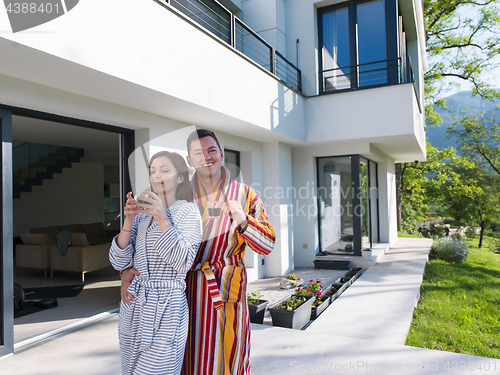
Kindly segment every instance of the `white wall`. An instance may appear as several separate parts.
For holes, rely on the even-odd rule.
[[[293,108],[294,116],[281,116],[279,124],[271,114],[274,106],[285,107],[282,97],[288,90],[273,76],[227,45],[221,43],[198,26],[178,16],[169,8],[150,0],[88,0],[80,3],[68,14],[26,32],[13,34],[5,33],[0,34],[1,65],[0,74],[85,96],[181,121],[256,139],[265,130],[274,130],[278,141],[280,133],[303,141],[303,97],[292,92],[285,98]],[[0,30],[10,30],[7,14],[0,11]]]
[[[324,142],[333,141],[337,143],[342,141],[373,142],[386,153],[395,159],[404,161],[425,160],[425,135],[423,129],[424,114],[419,111],[412,83],[397,85],[314,97],[307,100],[306,105],[307,142]],[[399,136],[398,142],[393,138]]]
[[[29,233],[31,228],[73,224],[82,224],[104,221],[104,186],[103,165],[91,163],[73,163],[71,168],[63,168],[63,173],[53,175],[53,179],[43,181],[42,185],[32,186],[32,192],[21,192],[21,198],[13,200],[14,224],[14,236],[18,236],[23,233]]]
[[[286,32],[286,5],[285,0],[248,0],[242,2],[243,10],[242,14],[243,22],[247,25],[268,43],[279,52],[286,57],[287,55]]]
[[[292,176],[291,149],[289,145],[272,142],[262,144],[263,158],[266,162],[263,165],[263,184],[261,188],[257,190],[258,194],[264,202],[267,215],[270,223],[274,228],[276,235],[276,239],[275,248],[271,254],[265,257],[265,276],[280,276],[288,272],[293,269],[293,238],[292,233],[295,229],[293,225],[292,208],[292,200],[284,193],[292,187]]]

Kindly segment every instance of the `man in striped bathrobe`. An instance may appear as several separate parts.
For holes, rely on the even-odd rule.
[[[275,241],[275,231],[269,223],[261,200],[252,188],[231,179],[229,172],[222,164],[223,152],[214,133],[204,129],[198,129],[189,136],[187,142],[189,164],[197,170],[192,181],[194,201],[199,207],[203,223],[203,240],[192,267],[186,277],[186,293],[189,309],[189,330],[182,373],[190,375],[195,374],[225,375],[250,374],[250,325],[246,295],[247,277],[243,257],[247,248],[260,254],[267,255],[273,250]],[[219,216],[215,215],[206,208],[210,201],[221,202],[222,209]]]

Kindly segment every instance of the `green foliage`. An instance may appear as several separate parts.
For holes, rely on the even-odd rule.
[[[450,262],[463,263],[467,258],[469,253],[468,250],[468,246],[466,242],[460,239],[447,237],[443,237],[434,241],[431,250],[431,256]]]
[[[286,276],[286,279],[292,280],[296,281],[299,280],[299,277],[294,274],[290,274]]]
[[[427,264],[421,289],[421,297],[417,307],[414,312],[414,316],[405,345],[500,359],[500,310],[497,305],[500,300],[500,289],[497,284],[500,277],[500,255],[481,249],[477,249],[477,239],[469,247],[470,254],[466,263],[451,263],[438,259],[432,260]],[[486,244],[490,245],[493,239],[485,237]]]
[[[489,99],[500,95],[489,83],[485,75],[495,66],[492,62],[500,53],[500,18],[498,6],[499,0],[424,0],[424,13],[427,36],[427,53],[430,68],[424,73],[426,109],[426,120],[428,124],[440,124],[440,117],[435,108],[445,106],[445,101],[437,98],[444,92],[459,85],[447,78],[453,78],[473,84],[473,93]]]
[[[485,170],[495,174],[500,178],[500,126],[496,120],[489,114],[479,112],[476,114],[462,114],[457,117],[455,125],[448,129],[447,135],[455,135],[461,142],[460,149],[468,159],[478,166],[483,167]]]
[[[249,304],[254,305],[258,305],[260,300],[261,300],[265,297],[257,290],[255,291],[247,294],[247,300]]]
[[[279,309],[290,310],[294,310],[304,303],[306,302],[306,298],[302,297],[291,296],[289,299],[279,304],[276,308]]]

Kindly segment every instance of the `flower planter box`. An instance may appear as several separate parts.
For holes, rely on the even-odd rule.
[[[312,306],[311,309],[310,320],[315,320],[330,304],[331,299],[330,298],[326,298],[320,305],[316,306]]]
[[[347,276],[340,279],[341,283],[344,283],[345,286],[346,284],[345,288],[349,287],[355,280],[361,276],[362,272],[362,268],[354,268],[356,269],[351,270],[348,275],[351,274],[351,277]]]
[[[352,267],[351,266],[349,261],[334,260],[322,259],[316,259],[314,262],[314,268],[317,269],[325,269],[344,270],[348,270]]]
[[[311,313],[311,307],[313,302],[315,298],[310,295],[294,295],[292,296],[306,298],[306,302],[305,302],[294,310],[285,310],[276,308],[279,304],[291,298],[290,296],[280,301],[272,307],[271,306],[268,310],[271,314],[273,326],[277,326],[286,328],[299,329],[303,327],[309,322]]]
[[[264,317],[267,305],[269,304],[269,301],[265,300],[259,300],[259,304],[255,305],[248,303],[249,314],[250,316],[250,321],[251,323],[262,324],[263,322]]]
[[[338,283],[333,283],[330,289],[330,290],[334,288],[337,290],[329,296],[330,298],[330,304],[336,299],[340,296],[345,289],[346,288],[345,284],[343,285],[342,285]],[[329,291],[325,292],[326,293]]]

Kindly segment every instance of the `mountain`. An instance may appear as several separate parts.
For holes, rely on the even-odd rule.
[[[500,122],[500,110],[494,106],[500,104],[500,99],[496,99],[494,102],[487,101],[477,96],[473,96],[471,91],[463,91],[447,97],[445,97],[448,110],[438,109],[438,113],[440,114],[443,121],[440,126],[427,126],[427,136],[431,144],[436,148],[457,147],[457,141],[455,137],[446,136],[445,134],[450,126],[454,126],[454,116],[458,116],[462,112],[468,114],[475,114],[479,112],[493,112],[493,118]]]

